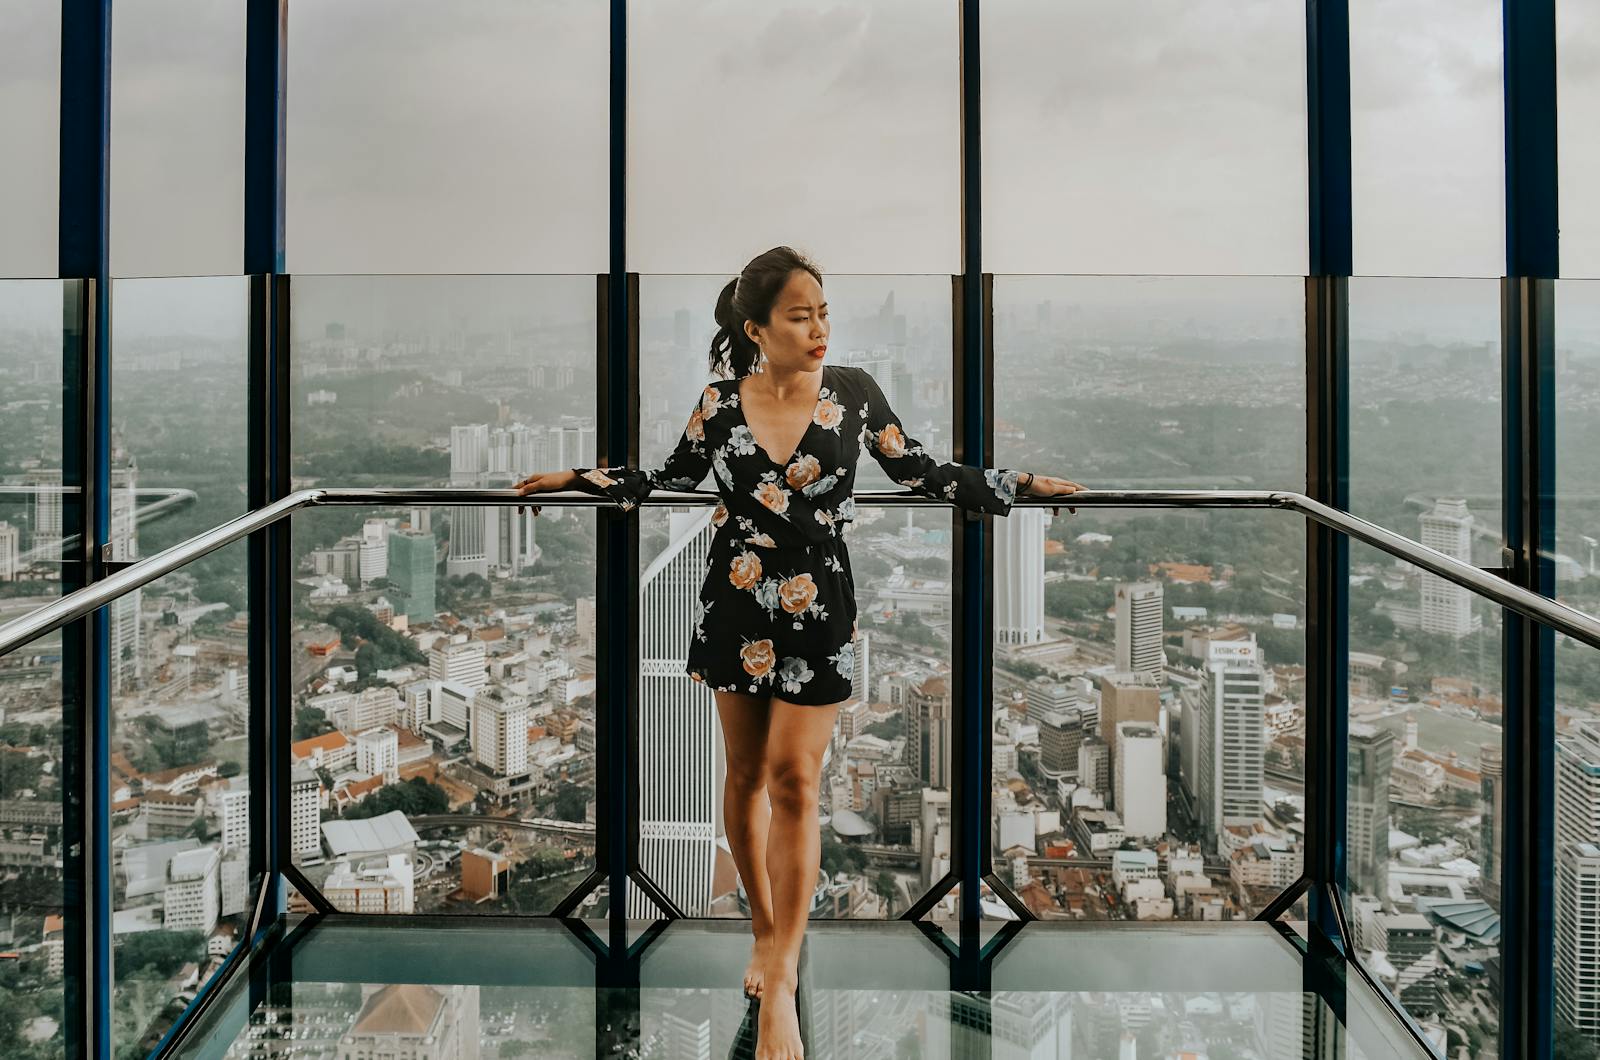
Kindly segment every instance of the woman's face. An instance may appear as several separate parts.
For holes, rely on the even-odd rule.
[[[745,326],[748,334],[765,349],[769,369],[776,368],[791,371],[817,371],[823,363],[830,330],[827,307],[821,285],[808,271],[798,269],[793,271],[774,304],[768,325],[763,327],[747,320]]]

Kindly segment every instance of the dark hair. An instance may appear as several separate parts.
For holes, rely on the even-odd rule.
[[[802,254],[787,246],[779,246],[762,253],[749,262],[738,277],[728,283],[718,296],[714,316],[719,328],[713,337],[710,349],[710,368],[713,373],[723,378],[742,378],[754,370],[760,355],[759,347],[745,332],[744,323],[748,320],[766,327],[779,294],[794,270],[806,270],[821,284],[822,278],[819,268]]]

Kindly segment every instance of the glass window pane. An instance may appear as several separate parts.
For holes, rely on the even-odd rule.
[[[1501,391],[1499,282],[1481,279],[1354,278],[1349,285],[1351,511],[1358,515],[1439,548],[1428,536],[1436,530],[1452,542],[1454,521],[1469,521],[1471,549],[1458,557],[1485,565],[1499,565],[1501,514]]]
[[[338,908],[356,912],[545,914],[570,892],[593,866],[595,781],[594,682],[595,514],[585,509],[491,507],[323,508],[295,516],[293,801],[295,861]],[[296,486],[505,488],[529,472],[595,464],[595,281],[589,276],[359,277],[297,277],[294,286],[293,468]],[[372,839],[380,825],[395,843]]]
[[[250,829],[248,611],[245,604],[247,543],[240,540],[115,600],[110,607],[112,724],[111,789],[113,881],[113,1047],[118,1056],[147,1055],[182,1012],[194,989],[213,975],[241,937],[254,899],[249,868]],[[114,509],[112,546],[117,559],[138,555],[138,528]],[[113,461],[113,483],[128,466]]]
[[[0,138],[11,161],[26,159],[26,164],[0,164],[0,244],[0,277],[52,277],[58,274],[59,133],[60,121],[60,5],[50,0],[0,0],[0,73]]]
[[[243,238],[245,6],[193,0],[146,0],[120,8],[113,22],[110,267],[113,275],[237,274],[242,271]]]
[[[345,0],[295,6],[289,17],[286,187],[287,261],[296,273],[599,272],[606,270],[609,10],[605,4],[535,3],[501,0],[449,7],[429,0]]]
[[[1600,138],[1593,134],[1600,122],[1600,8],[1587,0],[1556,0],[1558,45],[1557,56],[1557,111],[1559,156],[1560,270],[1563,277],[1600,277],[1600,167]]]
[[[1497,1040],[1500,1009],[1498,982],[1485,972],[1501,958],[1499,909],[1505,835],[1513,805],[1503,787],[1505,750],[1501,726],[1501,611],[1480,596],[1354,541],[1350,547],[1350,601],[1347,912],[1356,947],[1369,969],[1420,1023],[1443,1021],[1450,1027],[1448,1050],[1480,1055]],[[1428,616],[1443,611],[1462,616],[1462,629],[1446,629]],[[1458,544],[1464,549],[1468,528],[1455,527]],[[1423,541],[1451,551],[1425,531]]]
[[[999,272],[1302,274],[1308,266],[1305,11],[1301,5],[1230,0],[1124,2],[1120,0],[1002,0],[982,5],[984,268]]]
[[[1368,275],[1499,276],[1505,269],[1502,5],[1496,0],[1464,0],[1446,5],[1350,0],[1354,272]]]
[[[628,200],[630,268],[644,272],[716,272],[738,268],[753,255],[777,244],[817,252],[823,266],[843,272],[959,271],[958,50],[956,7],[917,0],[880,0],[871,4],[821,6],[796,0],[758,4],[706,4],[696,0],[655,0],[629,7]]]

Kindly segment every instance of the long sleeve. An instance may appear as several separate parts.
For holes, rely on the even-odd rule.
[[[983,511],[1003,516],[1008,514],[1016,498],[1019,471],[1009,469],[983,469],[956,462],[940,462],[933,459],[919,442],[905,433],[902,424],[871,374],[863,370],[860,374],[867,396],[860,412],[863,423],[860,441],[891,479],[921,495],[951,502],[964,509]]]
[[[691,413],[684,431],[673,452],[660,469],[602,468],[572,468],[578,477],[573,487],[589,493],[610,498],[625,511],[631,510],[657,489],[684,491],[696,489],[704,479],[710,467],[710,456],[705,439],[703,408],[707,399],[704,391]],[[714,395],[715,391],[708,387],[707,391]]]

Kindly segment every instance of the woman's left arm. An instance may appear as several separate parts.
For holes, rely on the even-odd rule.
[[[922,495],[948,501],[964,509],[1008,515],[1019,492],[1039,496],[1053,496],[1083,488],[1066,480],[1009,469],[983,469],[956,462],[941,462],[934,459],[917,440],[909,436],[870,372],[860,371],[867,397],[861,412],[863,422],[860,440],[891,479]]]

